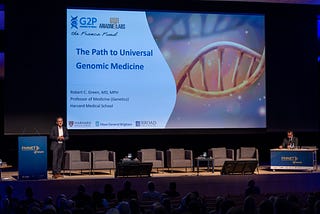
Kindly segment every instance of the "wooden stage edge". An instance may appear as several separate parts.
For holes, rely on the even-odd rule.
[[[2,179],[0,182],[0,195],[4,194],[5,186],[12,185],[14,189],[14,195],[18,198],[24,198],[24,191],[27,187],[31,187],[34,192],[34,196],[39,199],[44,199],[49,195],[55,198],[62,193],[70,197],[76,192],[77,188],[80,184],[85,184],[87,193],[91,194],[95,191],[102,192],[105,184],[112,184],[115,193],[120,190],[123,186],[124,181],[129,180],[132,184],[132,188],[136,190],[140,196],[146,190],[147,182],[151,180],[154,182],[158,191],[163,192],[167,190],[169,182],[176,182],[178,191],[183,195],[191,191],[198,191],[202,196],[213,197],[220,195],[239,195],[243,194],[249,180],[253,179],[260,188],[262,193],[268,194],[295,193],[303,193],[320,191],[320,170],[308,171],[274,171],[270,170],[270,166],[259,166],[259,170],[255,170],[254,174],[246,175],[221,175],[221,169],[215,169],[214,173],[206,171],[206,168],[201,168],[199,175],[189,169],[186,173],[183,169],[176,169],[172,172],[165,169],[158,172],[153,171],[150,177],[114,177],[114,171],[110,173],[108,170],[96,171],[93,176],[84,171],[84,175],[76,171],[70,175],[66,173],[63,178],[56,179],[52,179],[52,174],[48,170],[48,179],[36,180],[18,180],[18,171],[2,171]]]

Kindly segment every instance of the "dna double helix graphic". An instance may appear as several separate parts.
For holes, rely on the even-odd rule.
[[[176,61],[170,59],[173,53],[180,54],[175,60],[186,60],[183,56],[189,45],[193,43],[193,48],[200,44],[201,40],[206,41],[203,48],[191,57],[191,61],[183,63],[184,65],[174,72],[176,81],[177,93],[183,93],[195,97],[208,98],[225,96],[229,96],[242,91],[255,83],[264,72],[265,68],[265,52],[262,44],[260,49],[262,53],[250,49],[248,45],[253,44],[256,39],[263,43],[263,18],[259,17],[224,14],[206,14],[168,13],[165,17],[160,14],[154,13],[149,13],[148,18],[154,38],[161,50],[163,50],[170,66],[176,67]],[[257,37],[241,37],[249,33]],[[233,37],[238,34],[241,38]],[[242,36],[239,32],[243,32]]]
[[[223,96],[227,96],[241,91],[253,84],[263,73],[265,69],[265,49],[262,54],[261,54],[247,47],[237,43],[228,41],[218,41],[210,44],[204,47],[198,52],[193,60],[181,71],[176,79],[177,93],[183,92],[189,95],[205,98],[209,98]]]

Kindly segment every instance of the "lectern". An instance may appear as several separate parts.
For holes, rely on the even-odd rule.
[[[18,136],[18,170],[19,176],[17,177],[21,180],[47,179],[47,136]]]
[[[312,171],[317,170],[317,148],[315,147],[316,148],[312,148],[290,149],[271,149],[270,152],[271,157],[270,158],[271,165],[270,167],[273,171],[278,170],[307,170]]]

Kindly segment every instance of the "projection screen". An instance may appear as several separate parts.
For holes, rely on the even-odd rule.
[[[67,80],[66,103],[67,127],[74,130],[81,129],[161,129],[266,128],[265,49],[265,30],[264,15],[256,14],[212,13],[157,11],[135,11],[91,9],[78,9],[68,8],[66,18],[67,60]]]

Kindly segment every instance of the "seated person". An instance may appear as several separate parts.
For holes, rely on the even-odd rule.
[[[180,195],[179,191],[178,193],[176,187],[176,182],[170,182],[169,184],[169,188],[166,192],[165,190],[165,194],[170,198],[173,198],[181,196]]]
[[[117,196],[118,202],[125,201],[130,201],[132,199],[138,199],[138,196],[137,191],[131,188],[131,182],[127,180],[124,184],[124,188],[117,193]]]
[[[159,201],[161,198],[161,193],[157,191],[156,192],[155,185],[152,181],[149,181],[147,185],[148,190],[142,193],[142,200],[154,200]]]
[[[255,181],[253,180],[251,180],[248,182],[248,186],[245,191],[245,195],[246,197],[250,195],[259,195],[260,193],[260,189],[259,187],[255,185]]]
[[[284,148],[288,148],[292,149],[294,148],[298,148],[298,138],[294,136],[294,135],[292,130],[288,130],[287,133],[287,137],[283,139],[283,141],[282,145],[279,146],[280,149]]]

